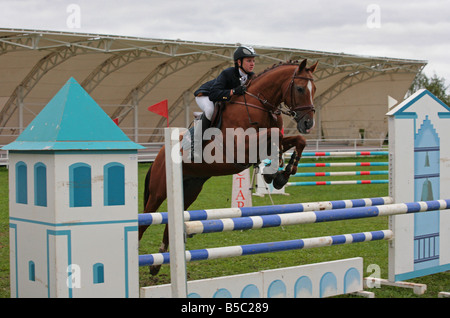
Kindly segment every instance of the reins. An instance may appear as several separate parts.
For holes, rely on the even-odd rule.
[[[289,84],[284,92],[282,96],[281,101],[277,106],[267,100],[260,97],[260,92],[256,95],[250,92],[246,91],[243,97],[245,102],[237,101],[233,101],[230,103],[245,105],[249,119],[251,125],[255,125],[259,123],[255,122],[252,122],[248,108],[251,107],[262,111],[267,112],[272,115],[275,120],[277,116],[283,114],[291,117],[297,122],[302,119],[298,117],[297,111],[306,111],[304,110],[316,111],[313,104],[297,106],[292,109],[289,105],[286,104],[286,95],[290,89],[291,97],[291,102],[294,101],[295,106],[295,95],[293,89],[294,79],[302,79],[310,81],[314,81],[314,79],[309,77],[297,76],[295,75],[299,69],[296,68]],[[246,94],[254,98],[260,102],[263,106],[248,103],[246,99]],[[283,101],[288,109],[283,109],[281,105]],[[252,79],[249,83],[247,86],[250,86]],[[302,117],[306,115],[305,113]]]

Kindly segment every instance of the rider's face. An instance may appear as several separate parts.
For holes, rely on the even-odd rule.
[[[253,57],[244,57],[242,61],[242,66],[240,60],[238,62],[241,67],[247,72],[252,72],[255,66],[255,58]]]

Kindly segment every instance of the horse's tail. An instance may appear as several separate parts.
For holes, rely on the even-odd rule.
[[[145,179],[144,188],[144,200],[143,204],[144,210],[145,210],[150,193],[149,192],[149,186],[151,171],[153,165],[151,165],[148,171]]]

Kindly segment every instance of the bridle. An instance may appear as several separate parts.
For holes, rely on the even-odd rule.
[[[291,97],[291,102],[293,102],[293,105],[296,105],[295,95],[294,88],[294,80],[297,79],[301,79],[314,82],[314,79],[312,78],[301,76],[296,76],[297,70],[298,72],[299,66],[294,72],[291,80],[282,97],[282,101],[283,99],[285,104],[286,104],[286,94],[290,89]],[[313,104],[310,104],[306,105],[296,106],[292,109],[292,105],[286,105],[289,109],[290,114],[289,115],[297,122],[301,120],[306,114],[306,113],[301,117],[298,116],[297,111],[311,111],[315,112],[315,108]]]
[[[314,79],[312,78],[301,76],[297,76],[295,75],[299,69],[300,66],[295,69],[290,82],[284,91],[282,95],[281,101],[277,106],[267,100],[261,97],[263,93],[254,94],[250,92],[246,91],[244,97],[244,102],[234,101],[231,103],[241,104],[246,106],[249,117],[250,118],[248,111],[248,107],[254,108],[270,113],[276,120],[276,116],[284,114],[293,118],[297,123],[305,116],[307,112],[306,112],[300,117],[297,112],[307,111],[311,111],[316,112],[313,104],[297,106],[292,106],[296,104],[295,100],[294,81],[296,79],[301,79],[309,81],[314,81]],[[245,95],[248,95],[258,100],[263,106],[263,107],[249,103],[248,104],[246,100]],[[292,104],[288,106],[286,97],[289,90]],[[281,104],[283,101],[287,109],[283,109]],[[251,79],[249,83],[247,86],[251,85]],[[256,122],[249,121],[253,124]]]

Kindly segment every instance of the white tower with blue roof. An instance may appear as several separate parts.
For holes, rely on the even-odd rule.
[[[137,158],[137,150],[143,147],[131,141],[77,82],[71,78],[15,141],[3,148],[9,151],[10,221],[10,255],[11,297],[138,297],[138,287]]]
[[[409,202],[445,199],[450,197],[450,145],[448,139],[450,132],[450,107],[441,101],[428,90],[420,90],[387,113],[389,119],[390,179],[390,194],[396,202]],[[428,213],[416,213],[413,217],[404,215],[390,216],[390,226],[395,234],[394,240],[390,243],[389,254],[389,278],[390,282],[401,281],[450,270],[450,215],[447,211],[441,210]]]

